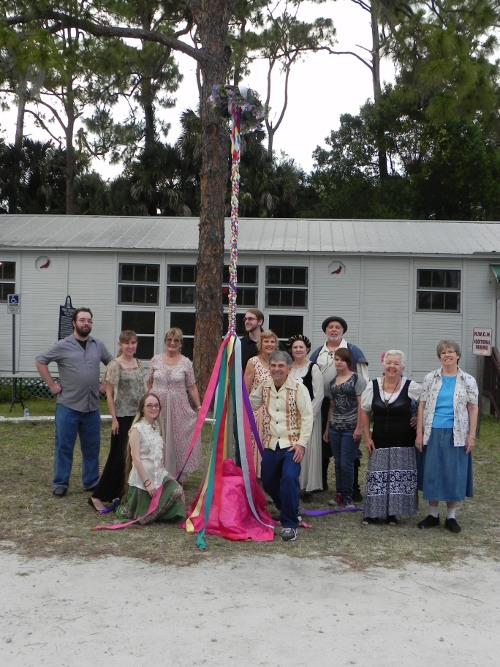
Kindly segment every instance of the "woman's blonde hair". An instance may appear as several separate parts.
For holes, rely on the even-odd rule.
[[[269,329],[262,332],[260,337],[258,341],[257,342],[257,348],[259,352],[259,354],[262,350],[262,341],[266,339],[274,339],[276,342],[276,349],[279,349],[280,342],[278,336],[271,330]]]
[[[176,339],[181,341],[182,344],[183,340],[183,332],[180,328],[176,327],[171,327],[166,333],[164,338],[164,342],[166,342],[168,338],[171,338]]]
[[[127,343],[132,340],[137,341],[138,341],[138,338],[136,333],[132,330],[124,330],[120,333],[118,342],[120,346],[122,343]],[[118,355],[121,354],[121,348],[119,348],[118,353]]]

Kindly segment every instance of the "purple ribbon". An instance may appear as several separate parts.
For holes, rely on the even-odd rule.
[[[353,507],[352,508],[332,509],[309,510],[301,508],[300,509],[299,513],[309,516],[322,516],[331,514],[342,513],[355,512],[362,511],[362,508]]]

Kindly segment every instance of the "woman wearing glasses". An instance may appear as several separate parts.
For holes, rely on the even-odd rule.
[[[192,362],[186,357],[181,354],[183,338],[183,333],[181,329],[173,327],[165,335],[165,350],[163,354],[154,356],[151,362],[147,383],[147,390],[159,395],[162,413],[162,424],[166,445],[165,466],[176,478],[184,463],[197,421],[197,412],[201,407],[201,402],[195,380]],[[201,442],[199,438],[184,469],[184,473],[189,473],[201,467]],[[196,411],[190,405],[188,394],[194,404]]]
[[[182,488],[165,468],[165,446],[162,431],[160,400],[156,394],[149,392],[141,398],[138,411],[129,433],[129,446],[127,460],[127,472],[128,484],[126,497],[117,510],[117,516],[123,520],[139,519],[139,523],[143,525],[158,521],[183,521],[186,517],[185,500]],[[153,499],[158,500],[157,506],[150,513],[150,507]],[[155,498],[161,494],[159,499]]]

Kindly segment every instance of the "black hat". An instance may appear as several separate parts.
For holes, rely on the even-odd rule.
[[[334,321],[338,322],[342,326],[344,334],[347,330],[348,326],[345,320],[341,317],[336,316],[332,316],[325,319],[322,324],[322,329],[326,334],[326,328],[329,324],[330,323]]]
[[[301,334],[297,334],[290,337],[287,342],[287,348],[290,349],[293,345],[293,343],[299,340],[303,342],[308,350],[312,349],[311,348],[311,343],[310,341],[305,335]]]

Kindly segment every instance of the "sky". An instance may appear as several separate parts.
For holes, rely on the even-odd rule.
[[[371,71],[354,57],[317,53],[294,65],[289,81],[289,102],[285,117],[275,136],[274,145],[275,152],[283,151],[308,173],[313,167],[312,153],[318,145],[325,146],[325,139],[333,129],[338,129],[340,115],[344,113],[357,114],[361,105],[372,95]],[[349,0],[329,1],[303,11],[298,17],[307,21],[317,15],[332,18],[337,29],[337,50],[356,50],[362,54],[360,47],[370,48],[371,34],[368,13]],[[168,143],[174,143],[180,132],[179,118],[182,111],[188,108],[196,109],[198,101],[194,60],[181,54],[177,56],[184,79],[175,95],[177,102],[175,108],[162,111],[162,118],[172,125],[167,138]],[[267,72],[264,62],[254,65],[250,74],[242,83],[260,94],[261,99],[265,97]],[[15,126],[15,110],[2,113],[2,127],[7,141],[13,141]],[[272,90],[277,94],[271,100],[270,120],[280,112],[281,78],[277,77]],[[102,160],[94,161],[94,168],[107,178],[117,175],[122,169],[118,166],[112,167]],[[43,133],[29,125],[29,117],[26,122],[26,134],[41,140],[48,139]],[[382,80],[386,76],[382,65]]]

